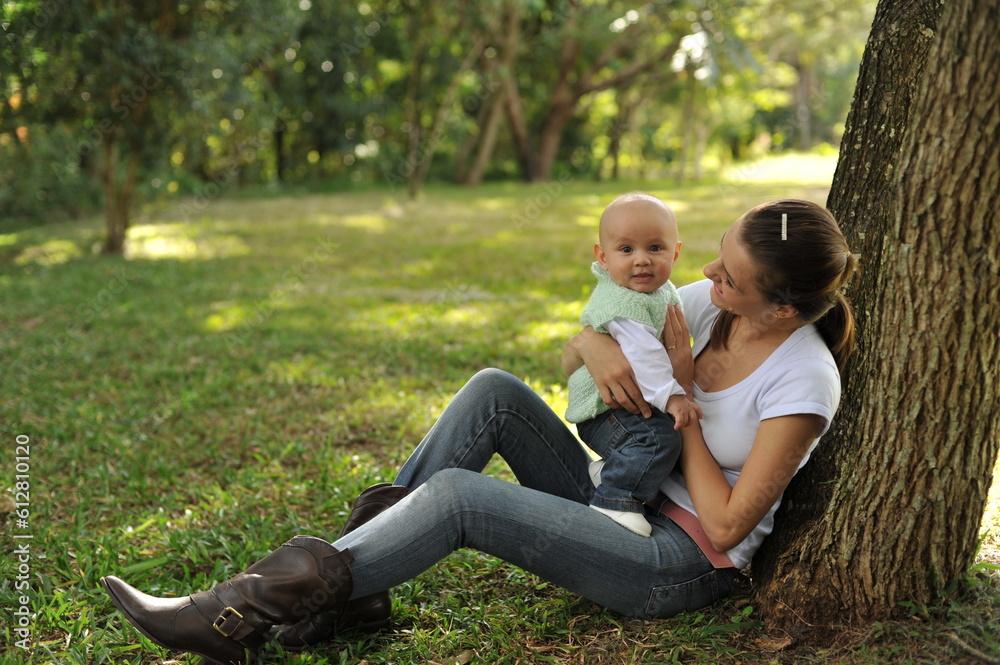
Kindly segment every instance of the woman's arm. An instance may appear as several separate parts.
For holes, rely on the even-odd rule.
[[[699,422],[681,430],[683,444],[680,462],[686,485],[702,527],[714,547],[723,552],[734,547],[747,537],[782,494],[815,438],[821,434],[825,421],[822,416],[810,414],[797,414],[768,419],[761,422],[749,455],[735,484],[732,488],[707,446]],[[674,368],[675,379],[690,392],[693,382],[693,359],[689,344],[690,335],[680,308],[670,307],[668,313],[663,339]]]
[[[618,344],[610,335],[599,333],[588,327],[570,339],[564,348],[562,356],[562,368],[567,377],[585,363],[600,392],[603,402],[612,408],[624,408],[633,413],[640,413],[645,417],[650,417],[652,413],[650,406],[642,397],[642,393],[631,367]]]
[[[682,430],[683,447],[680,462],[686,485],[699,519],[709,539],[717,550],[726,551],[743,541],[766,514],[787,486],[812,443],[822,430],[825,421],[821,416],[810,414],[798,414],[767,419],[761,422],[750,453],[735,485],[731,487],[706,444],[699,423]]]

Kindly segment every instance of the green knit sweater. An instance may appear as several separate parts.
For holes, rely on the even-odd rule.
[[[597,284],[581,317],[582,326],[590,326],[602,333],[609,333],[606,324],[616,318],[625,318],[654,327],[659,337],[663,332],[668,304],[681,304],[677,289],[669,282],[653,293],[641,293],[622,286],[613,281],[608,271],[602,268],[599,263],[594,262],[591,269],[597,278]],[[609,409],[602,400],[598,389],[586,366],[582,366],[569,377],[569,395],[568,406],[565,416],[567,421],[577,423],[590,419]]]

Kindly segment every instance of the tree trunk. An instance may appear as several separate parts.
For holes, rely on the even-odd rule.
[[[409,199],[416,198],[418,191],[415,174],[419,160],[419,152],[423,127],[422,121],[423,109],[421,91],[423,75],[424,58],[427,51],[426,34],[421,28],[426,22],[422,16],[418,14],[420,7],[416,5],[404,5],[407,10],[407,36],[412,48],[410,56],[410,68],[407,80],[407,89],[404,110],[408,131],[408,136],[406,158],[395,173],[388,174],[394,183],[400,178],[406,181]]]
[[[415,200],[426,180],[438,145],[445,133],[445,121],[452,107],[463,76],[470,70],[485,48],[492,30],[488,29],[477,37],[476,41],[452,76],[449,85],[435,111],[432,122],[425,135],[420,106],[412,105],[411,131],[405,171],[409,198]],[[413,94],[418,94],[423,74],[419,61],[415,61],[410,82],[410,87]],[[416,97],[412,97],[409,103],[413,104]]]
[[[550,180],[557,159],[565,126],[573,114],[576,104],[564,103],[557,100],[550,107],[543,126],[539,134],[537,156],[536,160],[537,170],[535,174],[538,179],[544,181]]]
[[[117,184],[116,140],[112,132],[105,137],[103,144],[104,148],[103,179],[105,200],[106,234],[102,252],[106,255],[119,255],[123,254],[128,224],[128,209],[123,204]]]
[[[797,81],[795,89],[796,108],[795,113],[795,121],[798,137],[797,142],[800,150],[809,150],[812,146],[813,141],[812,132],[812,120],[811,93],[814,82],[814,71],[815,67],[812,56],[806,56],[805,62],[800,54],[795,67],[797,74]]]
[[[704,173],[704,157],[707,149],[708,141],[708,128],[703,118],[699,116],[695,118],[693,130],[694,134],[693,169],[692,175],[695,180],[700,180]]]
[[[537,171],[528,130],[519,93],[511,71],[507,70],[503,75],[503,79],[505,108],[515,149],[522,168],[523,178],[526,182],[534,182],[537,178]]]
[[[517,131],[522,131],[526,137],[525,128],[514,126],[509,98],[511,91],[517,92],[510,75],[520,48],[521,10],[516,2],[506,2],[503,9],[503,16],[505,23],[503,35],[498,39],[500,54],[499,62],[487,67],[489,88],[486,94],[482,110],[477,119],[479,131],[476,153],[471,167],[462,177],[461,182],[470,185],[478,185],[482,180],[494,153],[500,126],[505,113],[511,121],[516,146],[520,147]],[[516,105],[519,113],[520,101],[516,99]]]
[[[885,578],[884,589],[875,599],[895,604],[913,597],[919,604],[934,601],[934,584],[941,588],[964,577],[973,562],[1000,438],[1000,302],[995,295],[1000,284],[1000,222],[995,214],[1000,202],[1000,49],[995,35],[1000,20],[1000,0],[947,2],[899,166],[901,203],[883,258],[891,286],[879,295],[883,330],[911,331],[902,337],[885,335],[873,350],[884,366],[877,384],[896,388],[873,406],[861,440],[887,442],[897,452],[876,456],[883,470],[892,463],[912,470],[877,496],[883,514],[905,516],[905,521],[888,519],[868,525],[873,541],[884,543],[885,558],[875,560],[874,579]],[[892,574],[900,561],[910,562],[908,574]]]
[[[628,65],[609,74],[608,70],[616,57],[621,56],[630,33],[624,31],[620,40],[611,44],[582,72],[577,72],[583,46],[577,37],[566,37],[556,64],[558,78],[548,103],[538,141],[534,175],[536,179],[546,181],[551,179],[566,125],[576,112],[581,101],[588,94],[614,88],[628,87],[641,75],[670,60],[679,48],[680,40],[670,42],[658,52],[643,58],[632,59]],[[566,25],[567,34],[571,35],[576,31],[577,17],[573,13]]]
[[[612,123],[609,135],[609,143],[607,153],[605,159],[598,163],[598,167],[595,170],[595,179],[599,181],[602,177],[603,166],[602,162],[611,159],[611,169],[610,178],[613,180],[618,180],[620,175],[620,160],[621,138],[624,132],[627,131],[627,121],[623,116],[624,109],[622,105],[622,97],[620,94],[618,112]]]
[[[686,169],[689,159],[693,152],[692,146],[694,139],[693,125],[696,121],[697,109],[696,110],[697,80],[694,75],[696,67],[688,60],[685,69],[685,81],[686,85],[681,123],[682,127],[681,146],[677,165],[676,184],[679,187],[683,185],[686,177]]]
[[[941,5],[935,0],[922,0],[918,3],[882,1],[878,6],[863,59],[827,206],[836,215],[853,251],[858,255],[862,269],[847,291],[855,309],[859,348],[843,375],[843,397],[836,420],[807,465],[795,477],[785,493],[775,521],[775,530],[765,541],[753,562],[759,607],[778,622],[790,625],[786,615],[779,613],[785,583],[808,570],[809,562],[817,557],[820,547],[812,535],[833,493],[833,481],[846,473],[860,445],[855,426],[863,416],[865,380],[877,370],[866,351],[870,346],[868,320],[874,294],[880,289],[881,253],[884,235],[896,213],[896,200],[893,195],[896,167],[931,43],[929,36],[937,25]],[[883,332],[873,325],[871,338]],[[800,570],[799,558],[805,562]]]
[[[502,99],[492,94],[484,103],[480,103],[475,120],[476,130],[468,134],[461,142],[455,151],[455,170],[454,181],[459,184],[468,184],[470,168],[470,157],[474,151],[478,153],[484,134],[484,129],[488,122],[489,115],[494,104],[498,102],[502,103]],[[487,71],[495,75],[495,67],[488,67]]]
[[[617,100],[618,110],[610,125],[608,133],[608,149],[604,159],[598,161],[595,171],[595,180],[600,181],[603,177],[603,164],[610,159],[611,163],[611,171],[610,178],[618,181],[620,174],[620,156],[622,137],[630,130],[636,110],[643,100],[643,96],[626,87],[618,91]]]
[[[860,249],[863,273],[851,293],[859,319],[860,352],[847,370],[838,429],[828,436],[786,493],[775,531],[754,560],[758,606],[765,617],[795,635],[886,618],[898,613],[900,600],[931,604],[939,590],[963,578],[972,561],[1000,434],[998,377],[1000,306],[994,295],[1000,281],[998,224],[992,213],[1000,203],[1000,104],[995,92],[1000,84],[1000,50],[993,34],[1000,14],[997,0],[973,7],[973,0],[906,2],[882,0],[879,5],[861,71],[829,205],[842,222],[854,249]],[[933,32],[942,11],[940,31]]]
[[[489,107],[474,160],[465,180],[465,184],[473,186],[480,184],[493,155],[500,124],[503,117],[504,103],[504,93],[502,89],[487,99]]]
[[[286,126],[283,120],[279,118],[276,122],[273,131],[273,138],[275,154],[275,159],[276,177],[279,182],[283,182],[286,168],[285,151],[285,134]]]

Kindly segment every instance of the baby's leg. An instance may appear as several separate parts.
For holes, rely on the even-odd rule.
[[[657,410],[647,419],[620,409],[586,423],[581,430],[588,445],[605,458],[600,474],[600,482],[590,505],[641,536],[649,533],[648,523],[644,517],[645,505],[656,497],[660,485],[675,465],[680,454],[680,436],[673,428],[673,419]]]

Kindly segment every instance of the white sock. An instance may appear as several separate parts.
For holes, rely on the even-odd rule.
[[[596,506],[591,505],[590,507],[607,516],[622,526],[639,535],[645,537],[650,537],[652,529],[650,524],[642,514],[601,508]]]

